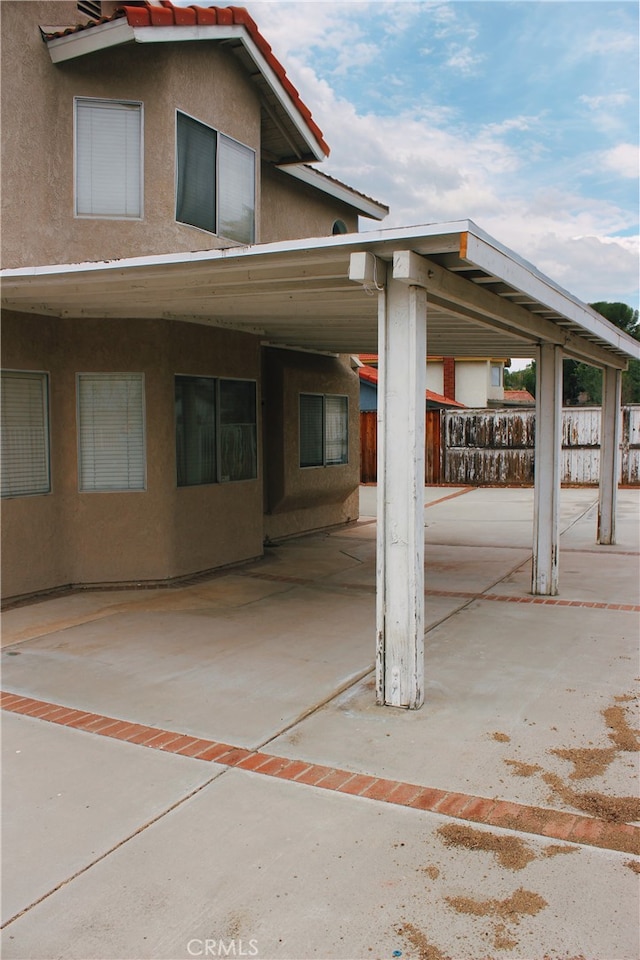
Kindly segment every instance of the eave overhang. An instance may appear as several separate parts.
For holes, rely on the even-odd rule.
[[[334,198],[347,204],[357,211],[362,216],[379,221],[385,218],[389,212],[388,206],[364,195],[345,184],[307,165],[296,164],[279,165],[278,169],[293,177]]]
[[[274,343],[307,349],[353,354],[377,351],[378,296],[349,279],[351,254],[371,254],[379,266],[380,287],[389,272],[408,283],[417,282],[428,288],[428,352],[435,355],[532,357],[540,344],[555,343],[568,355],[595,365],[625,369],[629,356],[640,360],[640,344],[468,221],[220,249],[100,262],[17,268],[1,271],[3,307],[14,311],[64,318],[160,318],[224,327],[253,334]]]

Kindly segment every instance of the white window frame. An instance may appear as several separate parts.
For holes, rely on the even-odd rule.
[[[144,217],[144,104],[140,101],[117,99],[86,97],[74,97],[74,216],[79,219],[105,219],[141,221]],[[108,105],[115,108],[119,106],[126,108],[136,107],[137,111],[139,127],[139,150],[137,179],[138,199],[138,211],[134,213],[128,213],[124,210],[120,212],[94,212],[79,209],[80,202],[79,197],[79,148],[78,109],[80,105]]]
[[[494,388],[498,388],[503,386],[503,364],[496,362],[490,362],[490,385]],[[494,370],[496,373],[498,382],[494,382]]]
[[[220,131],[183,110],[176,110],[175,129],[175,202],[174,206],[176,223],[191,227],[216,236],[246,245],[256,243],[257,194],[257,172],[256,151],[248,145]],[[215,169],[212,181],[214,196],[215,220],[214,229],[209,229],[200,225],[193,224],[178,218],[179,166],[178,119],[181,115],[208,130],[212,132],[215,142]],[[220,198],[225,186],[220,181],[220,174],[221,152],[226,141],[236,145],[250,153],[253,159],[252,208],[252,219],[250,237],[239,239],[221,231],[220,214]]]
[[[130,492],[144,492],[146,488],[146,428],[145,377],[143,373],[127,372],[115,373],[76,373],[77,436],[78,454],[78,488],[81,493]],[[140,384],[140,403],[139,414],[133,421],[133,429],[138,431],[138,437],[133,439],[131,445],[134,455],[137,449],[140,466],[136,467],[134,457],[130,458],[128,441],[121,439],[130,432],[131,426],[128,417],[115,424],[121,435],[112,440],[115,453],[120,453],[124,468],[120,479],[114,480],[105,479],[108,469],[102,470],[100,460],[96,453],[97,441],[92,445],[84,442],[88,429],[88,418],[91,412],[83,408],[82,385],[92,383],[110,382],[115,384],[119,382],[135,382]],[[103,419],[98,428],[106,431],[109,425]],[[92,481],[90,479],[91,472],[98,477]],[[108,416],[103,412],[103,417]]]
[[[350,444],[349,396],[341,394],[322,394],[309,391],[300,391],[298,402],[299,450],[298,462],[300,469],[312,469],[322,467],[343,466],[349,464]],[[302,464],[302,422],[301,409],[302,397],[322,397],[322,423],[321,427],[322,439],[322,463]],[[329,438],[327,432],[327,401],[335,399],[345,400],[345,413],[346,435],[344,439],[345,451],[344,459],[339,460],[328,457]]]
[[[2,499],[32,496],[51,494],[49,383],[49,376],[46,372],[36,371],[2,370]],[[35,399],[37,411],[32,408],[19,412],[18,421],[11,425],[7,420],[15,411],[11,411],[6,391],[8,384],[19,380],[36,382],[41,385],[40,397],[27,397],[27,406]],[[16,445],[26,447],[28,478],[24,479],[25,460],[20,455],[20,449],[16,450]]]

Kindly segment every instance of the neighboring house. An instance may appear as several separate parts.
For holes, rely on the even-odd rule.
[[[483,407],[502,406],[504,398],[504,369],[507,358],[469,357],[442,357],[427,355],[427,387],[434,394],[438,394],[449,400],[454,400],[467,407]],[[358,357],[362,363],[377,368],[378,357],[374,354],[362,354]]]
[[[367,356],[377,364],[377,355],[360,355],[358,373],[360,380],[360,478],[362,483],[370,483],[377,482],[377,447],[378,371],[377,367],[362,363],[362,357]],[[442,474],[441,429],[441,411],[450,408],[463,408],[463,404],[427,389],[425,395],[425,483],[430,484],[440,483]]]
[[[167,310],[151,318],[137,305],[116,317],[107,303],[72,317],[43,303],[3,312],[2,405],[3,597],[14,598],[71,585],[163,582],[260,556],[264,541],[348,521],[358,516],[358,380],[346,357],[272,347],[260,333],[240,332],[216,321],[215,298],[224,294],[200,276],[192,281],[212,303],[210,314],[191,323]],[[2,3],[3,199],[2,267],[32,269],[43,265],[151,257],[358,231],[358,216],[383,219],[388,208],[311,167],[330,152],[310,113],[248,13],[239,7],[175,7],[171,5],[7,1]],[[156,286],[169,291],[173,281],[169,265]],[[81,10],[103,14],[96,22]],[[132,291],[124,279],[121,298]]]

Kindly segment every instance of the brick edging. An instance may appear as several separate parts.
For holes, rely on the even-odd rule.
[[[632,824],[608,822],[580,814],[437,789],[265,753],[89,712],[0,690],[0,709],[79,730],[207,762],[213,762],[259,774],[332,791],[433,813],[484,825],[509,829],[542,837],[640,855],[640,828]]]

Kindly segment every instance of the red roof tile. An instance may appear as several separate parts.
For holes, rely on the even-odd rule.
[[[144,6],[123,5],[111,16],[42,34],[46,42],[126,17],[128,24],[133,27],[146,27],[150,26],[165,27],[188,25],[239,25],[245,28],[249,36],[278,78],[283,88],[327,157],[330,149],[324,140],[322,132],[313,119],[311,113],[302,100],[298,91],[288,78],[285,69],[273,53],[272,48],[259,31],[256,23],[245,8],[233,6],[221,7],[212,6],[204,7],[193,4],[187,7],[178,7],[168,0],[163,0],[158,4],[145,0]]]
[[[514,402],[522,402],[535,403],[535,398],[527,389],[513,390],[504,389],[504,400]]]

